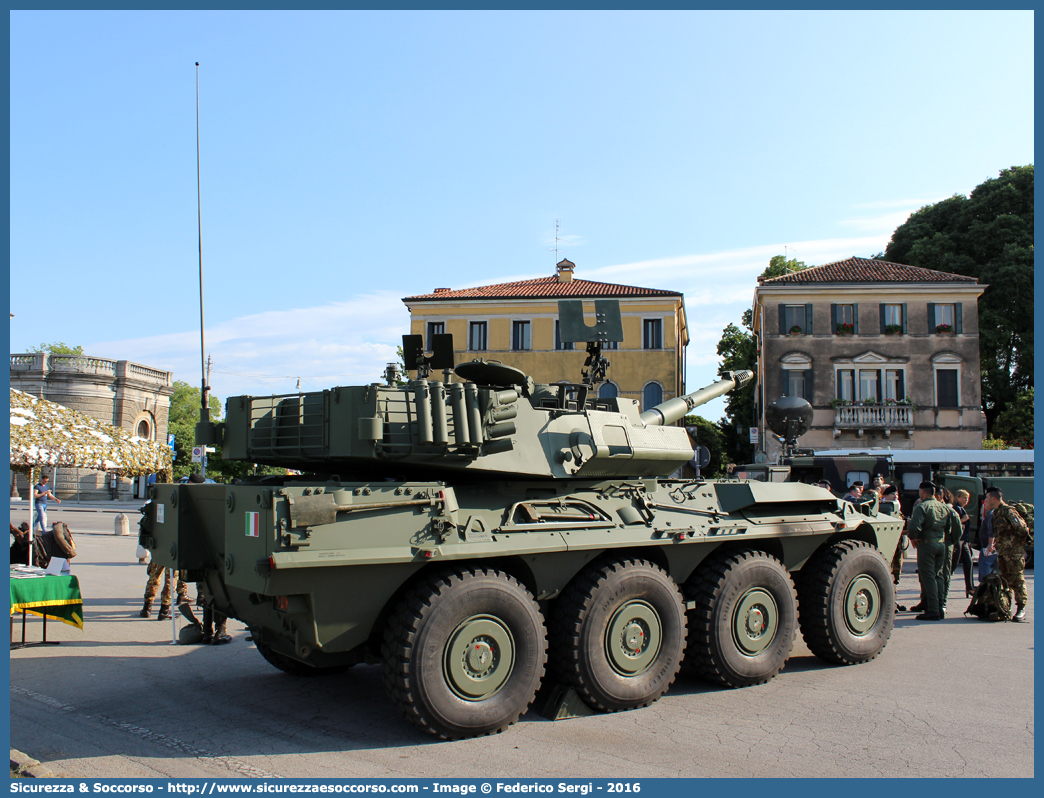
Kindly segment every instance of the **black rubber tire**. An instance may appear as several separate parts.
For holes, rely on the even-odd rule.
[[[686,653],[687,667],[704,679],[729,687],[742,687],[765,683],[775,677],[787,662],[792,649],[797,627],[796,591],[788,572],[778,560],[764,552],[753,551],[729,555],[713,556],[700,566],[686,585],[686,593],[697,605],[689,614],[689,643]],[[745,629],[759,618],[770,618],[759,629],[755,628],[745,652],[734,631],[739,622],[745,620]],[[768,638],[759,639],[767,631]]]
[[[816,553],[802,570],[799,580],[799,618],[802,635],[807,646],[814,655],[829,663],[847,665],[863,663],[873,659],[885,648],[893,629],[895,613],[895,591],[888,563],[880,552],[869,543],[849,540],[832,545]],[[862,606],[853,605],[850,611],[849,602],[861,602]],[[864,579],[862,591],[856,582]]]
[[[411,588],[389,617],[382,646],[383,682],[391,698],[405,718],[417,727],[441,739],[456,739],[499,733],[515,723],[533,702],[545,669],[547,654],[546,630],[540,608],[530,592],[513,577],[492,569],[447,570]],[[490,666],[490,678],[502,680],[489,694],[468,697],[448,673],[460,662],[450,652],[468,635],[467,627],[472,624],[494,625],[499,635],[508,637],[513,653],[508,662]],[[486,675],[480,674],[473,684],[481,684]],[[507,648],[497,644],[500,653]]]
[[[580,573],[560,595],[549,620],[551,657],[555,674],[560,681],[573,687],[588,706],[601,711],[617,711],[646,706],[658,700],[671,686],[681,666],[686,643],[686,622],[684,604],[678,586],[662,568],[642,559],[592,565]],[[641,631],[641,655],[633,657],[621,650],[610,653],[614,643],[609,631],[615,626],[620,637],[628,628]]]

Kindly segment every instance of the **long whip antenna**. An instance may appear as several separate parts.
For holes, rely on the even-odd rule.
[[[204,325],[203,298],[202,251],[201,222],[201,189],[200,166],[200,135],[199,112],[199,62],[195,62],[196,70],[196,107],[197,137],[197,212],[199,243],[199,281],[200,303],[201,364],[202,388],[201,409],[205,411],[209,410],[208,399],[208,388],[206,375]]]

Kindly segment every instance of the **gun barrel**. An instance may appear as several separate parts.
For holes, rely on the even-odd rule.
[[[695,408],[736,388],[743,387],[754,378],[753,371],[745,370],[734,372],[724,372],[721,380],[684,396],[673,398],[642,413],[639,418],[647,426],[664,426],[678,421]]]

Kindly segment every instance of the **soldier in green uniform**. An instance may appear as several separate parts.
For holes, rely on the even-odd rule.
[[[956,514],[946,505],[934,498],[936,487],[932,482],[925,481],[920,484],[919,491],[921,502],[914,510],[909,523],[909,537],[917,549],[918,572],[922,593],[923,612],[915,619],[935,621],[943,619],[942,604],[945,597],[944,568],[948,567],[946,541],[952,534],[951,526],[957,526],[956,536],[959,540],[961,528]]]
[[[1012,621],[1024,621],[1028,594],[1024,576],[1025,558],[1025,546],[1028,541],[1028,528],[1024,520],[1008,505],[1003,502],[1003,495],[1000,489],[991,486],[986,492],[984,503],[986,509],[993,512],[993,527],[998,557],[998,570],[1001,577],[1014,593],[1016,608],[1012,617]]]
[[[944,589],[940,596],[940,611],[945,618],[953,568],[953,555],[955,548],[960,545],[960,537],[963,533],[963,524],[953,505],[953,494],[945,488],[936,487],[935,498],[946,506],[957,518],[958,526],[954,527],[951,523],[948,527],[947,534],[945,541],[947,558],[943,568],[944,582]]]

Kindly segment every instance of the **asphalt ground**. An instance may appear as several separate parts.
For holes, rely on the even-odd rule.
[[[72,565],[84,596],[84,630],[49,621],[48,636],[62,644],[11,650],[11,745],[57,774],[73,777],[279,777],[402,778],[535,777],[636,779],[658,777],[1030,777],[1034,776],[1033,571],[1026,572],[1030,593],[1029,623],[990,624],[960,616],[966,604],[960,571],[954,579],[948,620],[939,623],[917,622],[910,613],[900,615],[888,646],[875,661],[855,667],[831,667],[812,656],[798,636],[789,664],[767,685],[737,690],[724,689],[682,674],[662,700],[645,709],[551,722],[532,710],[500,736],[436,743],[402,719],[382,690],[379,666],[356,666],[344,674],[309,678],[290,677],[267,665],[249,641],[242,623],[229,621],[232,644],[217,646],[172,646],[172,623],[138,618],[146,575],[135,556],[136,536],[114,536],[114,513],[124,511],[136,533],[136,504],[116,507],[108,502],[102,511],[66,506],[50,511],[50,521],[65,520],[73,531],[79,552]],[[913,561],[905,563],[898,602],[913,605],[919,592]],[[26,639],[40,640],[41,621],[30,617]],[[27,520],[29,509],[15,506],[11,521]]]

